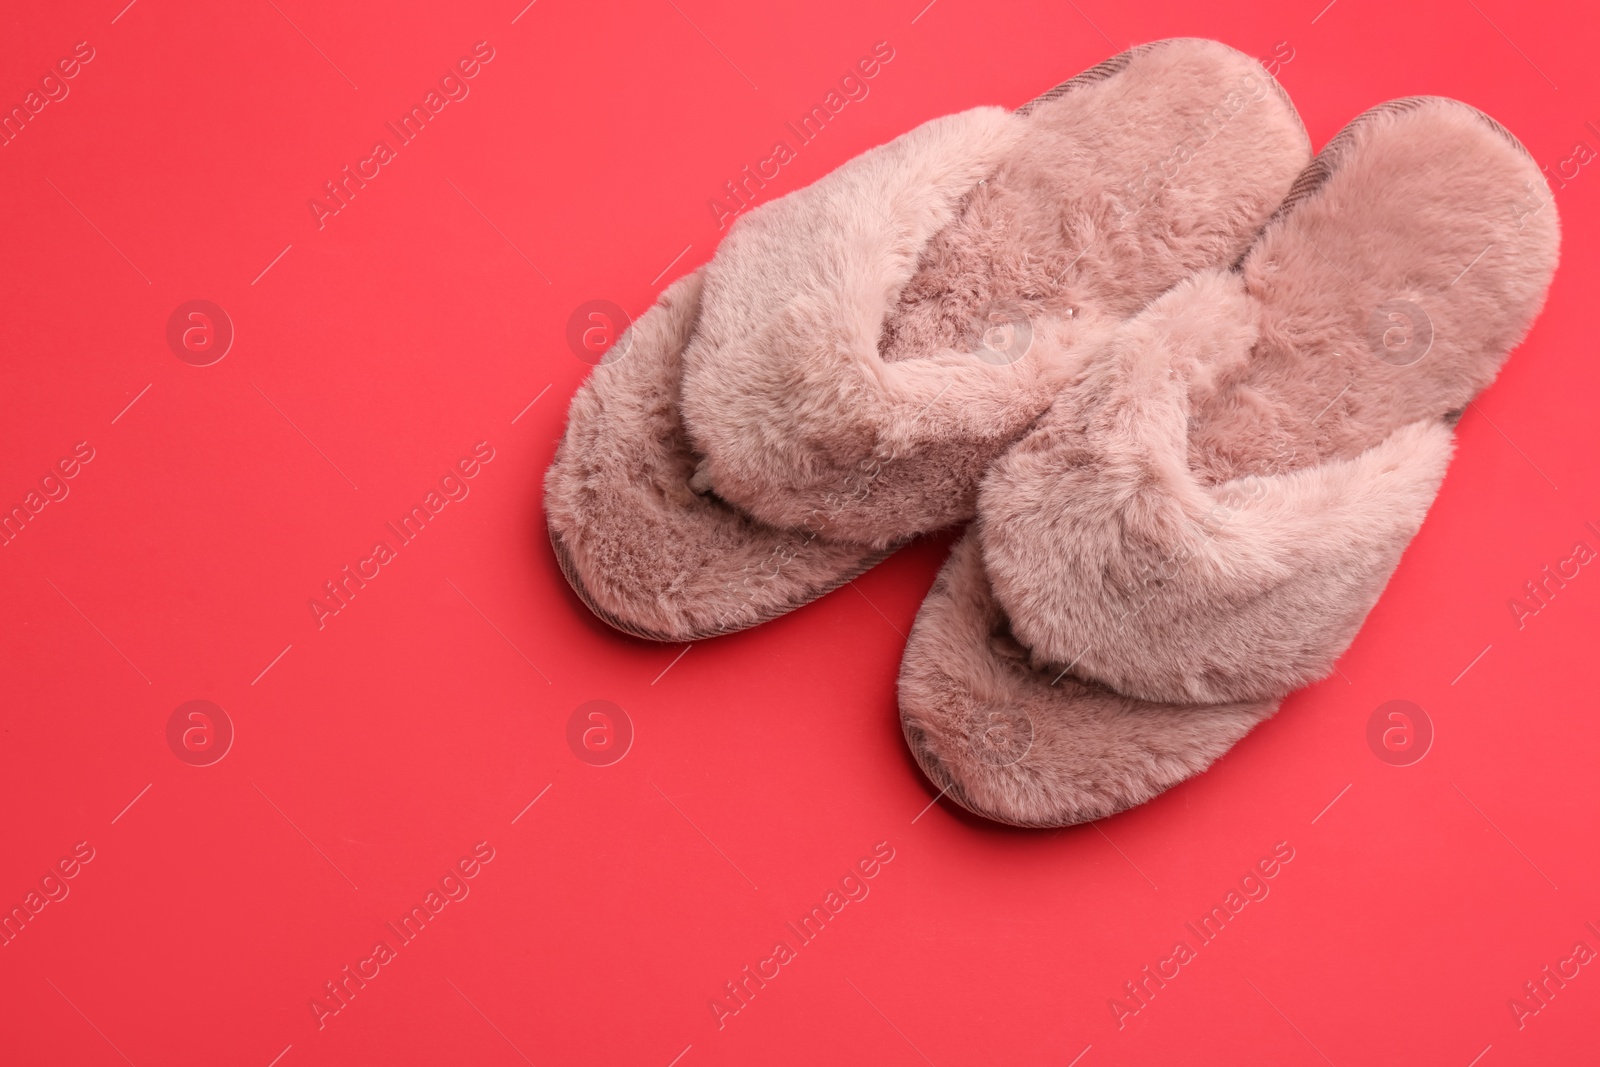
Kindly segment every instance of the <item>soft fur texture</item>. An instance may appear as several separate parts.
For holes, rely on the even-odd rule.
[[[983,485],[977,528],[958,549],[915,628],[902,672],[902,711],[908,739],[931,778],[991,817],[1028,824],[1077,822],[1141,800],[1204,767],[1292,689],[1324,676],[1349,644],[1425,514],[1448,465],[1454,417],[1491,379],[1541,307],[1556,261],[1560,228],[1537,166],[1503,129],[1468,106],[1434,97],[1384,104],[1356,121],[1323,151],[1235,273],[1197,276],[1161,298],[1084,368],[1034,430],[997,463]],[[1063,761],[1056,752],[1031,752],[999,769],[964,737],[962,723],[1021,709],[1035,733],[1106,756]],[[1418,337],[1431,322],[1431,347],[1403,365],[1380,356],[1381,339]],[[988,702],[1009,692],[1017,702],[1009,709]],[[960,611],[991,621],[986,632]],[[1143,763],[1128,745],[1150,746]]]
[[[546,478],[545,512],[553,546],[564,574],[592,611],[611,625],[637,636],[664,641],[746,627],[762,620],[768,603],[802,604],[881,560],[882,553],[852,545],[808,542],[801,534],[764,525],[688,489],[696,461],[682,433],[677,406],[681,350],[692,332],[700,304],[702,273],[696,272],[671,285],[655,306],[634,322],[625,359],[600,365],[572,401],[566,433]]]
[[[903,662],[898,688],[903,728],[911,752],[936,788],[968,810],[1013,825],[1044,827],[1090,821],[1136,805],[1205,768],[1277,708],[1277,700],[1202,707],[1141,701],[1051,670],[1031,668],[1026,651],[1007,634],[1005,616],[989,589],[976,539],[969,536],[958,543],[919,612]]]
[[[1225,266],[1243,252],[1309,152],[1302,126],[1280,89],[1254,61],[1216,42],[1181,40],[1142,46],[1065,83],[1013,115],[988,108],[933,121],[811,186],[757,209],[737,223],[700,281],[673,287],[621,344],[629,354],[599,367],[572,400],[566,434],[546,478],[546,510],[551,539],[568,580],[597,615],[626,632],[661,640],[689,640],[744,628],[798,606],[844,582],[910,535],[971,516],[982,467],[1040,413],[1085,351],[1156,294],[1196,269]],[[977,353],[987,310],[1019,311],[1032,342],[1014,363]]]
[[[1273,476],[1242,478],[1212,486],[1198,479],[1189,464],[1190,391],[1226,365],[1245,359],[1256,339],[1254,310],[1238,275],[1208,274],[1179,286],[1137,319],[984,482],[978,531],[990,580],[1017,639],[1037,657],[1136,698],[1204,703],[1273,698],[1324,675],[1352,638],[1427,511],[1448,464],[1452,435],[1441,418],[1407,424],[1363,454]]]
[[[1193,270],[1231,265],[1253,239],[1310,152],[1298,118],[1259,63],[1215,42],[1182,40],[1137,49],[1115,70],[1018,115],[987,108],[935,120],[738,221],[708,267],[703,315],[685,355],[683,415],[691,437],[705,457],[698,483],[763,521],[786,527],[823,523],[827,537],[884,547],[972,516],[978,481],[992,459],[1034,421],[1090,351],[1125,317]],[[1026,319],[1032,345],[1014,362],[987,362],[976,352],[976,333],[986,310],[996,303]]]

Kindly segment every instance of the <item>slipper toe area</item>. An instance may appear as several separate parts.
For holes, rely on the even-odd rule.
[[[996,821],[1026,827],[1065,826],[1101,818],[1142,802],[1204,769],[1277,708],[1277,700],[1208,705],[1145,702],[1030,666],[1026,654],[1005,631],[1005,617],[989,589],[976,539],[970,534],[957,545],[920,611],[904,657],[899,683],[902,726],[913,756],[936,787],[967,810]]]
[[[546,477],[545,510],[550,539],[562,571],[578,595],[597,616],[622,632],[657,641],[686,641],[744,629],[815,599],[879,562],[888,552],[823,541],[810,532],[765,526],[691,486],[699,461],[685,436],[677,410],[682,350],[693,330],[699,305],[702,278],[698,271],[669,287],[657,304],[637,320],[572,399],[565,434]]]

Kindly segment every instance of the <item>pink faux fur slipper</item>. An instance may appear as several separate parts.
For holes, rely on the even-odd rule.
[[[903,728],[928,777],[966,808],[1004,822],[1043,827],[1092,820],[1141,802],[1206,767],[1297,688],[1325,676],[1351,641],[1420,524],[1446,472],[1456,419],[1524,335],[1545,299],[1560,244],[1556,212],[1537,165],[1505,129],[1469,106],[1436,97],[1385,103],[1352,122],[1313,162],[1236,269],[1198,273],[1158,299],[1081,368],[1038,424],[996,463],[982,485],[977,524],[953,553],[916,621],[899,680]]]
[[[1245,251],[1310,154],[1304,130],[1286,97],[1256,61],[1213,41],[1177,40],[1139,47],[1080,75],[1018,111],[984,108],[936,119],[738,220],[707,268],[670,288],[621,343],[626,356],[602,363],[573,399],[566,434],[546,478],[546,512],[552,543],[568,581],[596,614],[621,630],[657,640],[689,640],[745,628],[805,603],[850,579],[912,535],[972,517],[982,471],[1045,410],[1082,359],[1151,298],[1197,270],[1227,267]]]

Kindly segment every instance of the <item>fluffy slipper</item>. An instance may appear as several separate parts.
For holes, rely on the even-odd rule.
[[[1467,105],[1434,97],[1383,104],[1352,122],[1311,164],[1242,262],[1231,272],[1204,272],[1176,287],[1127,324],[984,479],[976,526],[956,550],[918,618],[900,674],[902,725],[917,760],[940,789],[974,812],[1021,825],[1063,825],[1097,818],[1140,802],[1204,768],[1297,688],[1325,676],[1351,641],[1421,522],[1444,476],[1460,411],[1489,382],[1536,317],[1555,267],[1559,242],[1557,215],[1537,165],[1506,130]]]
[[[736,222],[699,281],[678,284],[618,342],[626,356],[601,364],[572,401],[567,432],[545,481],[550,535],[567,578],[596,614],[623,631],[661,640],[687,640],[741,629],[792,609],[843,583],[916,533],[972,517],[982,469],[1047,407],[1082,357],[1150,299],[1198,269],[1226,267],[1245,251],[1309,155],[1304,129],[1280,88],[1255,61],[1214,41],[1178,40],[1143,46],[1103,63],[1014,113],[987,107],[937,119],[846,164],[812,185],[756,209]]]
[[[800,606],[878,563],[885,551],[805,537],[805,533],[762,524],[688,486],[696,463],[685,442],[677,414],[682,352],[693,330],[703,285],[700,270],[668,287],[657,304],[634,322],[624,340],[625,363],[602,363],[572,400],[566,433],[546,480],[546,509],[550,539],[563,574],[591,611],[613,627],[636,636],[663,641],[689,640],[754,625],[776,604]]]

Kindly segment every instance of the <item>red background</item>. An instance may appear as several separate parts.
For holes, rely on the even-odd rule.
[[[1459,454],[1433,513],[1335,677],[1297,696],[1207,774],[1128,814],[1058,833],[1005,830],[938,803],[902,747],[893,689],[904,636],[949,542],[930,538],[806,609],[750,632],[681,649],[619,637],[587,614],[564,585],[543,534],[540,487],[573,391],[589,370],[563,339],[572,309],[602,298],[639,313],[669,281],[710,257],[720,233],[706,203],[881,40],[895,58],[765,192],[778,195],[932,116],[980,104],[1016,105],[1136,41],[1212,36],[1258,57],[1293,51],[1280,73],[1319,146],[1355,113],[1388,98],[1427,92],[1464,98],[1507,124],[1551,173],[1600,144],[1600,22],[1591,3],[1528,5],[1507,0],[1166,3],[809,2],[789,8],[723,1],[352,4],[12,3],[0,21],[0,100],[9,109],[82,39],[96,56],[0,155],[6,243],[0,341],[0,504],[10,509],[84,439],[96,456],[0,555],[2,907],[15,907],[80,840],[96,855],[0,954],[0,1060],[22,1064],[501,1064],[992,1063],[1557,1064],[1594,1056],[1600,967],[1586,966],[1522,1024],[1508,1002],[1581,941],[1600,951],[1594,693],[1600,573],[1587,566],[1520,628],[1508,601],[1581,540],[1600,550],[1593,318],[1600,167],[1585,166],[1555,194],[1565,227],[1564,260],[1535,331],[1461,423]],[[320,631],[307,603],[480,440],[496,450],[470,489]],[[496,50],[469,90],[320,231],[306,202],[483,40]],[[496,854],[453,903],[321,1029],[308,1003],[481,840]],[[708,1004],[879,841],[895,856],[816,941],[720,1028]],[[1121,1030],[1108,1003],[1281,840],[1296,858]],[[593,698],[620,704],[636,730],[627,756],[607,768],[581,763],[565,740],[569,715]],[[192,298],[223,306],[237,334],[223,361],[195,368],[167,348],[167,317]],[[1420,763],[1391,767],[1368,749],[1367,718],[1392,698],[1419,704],[1437,735]],[[168,717],[194,698],[224,707],[237,735],[220,763],[191,767],[167,746]]]

